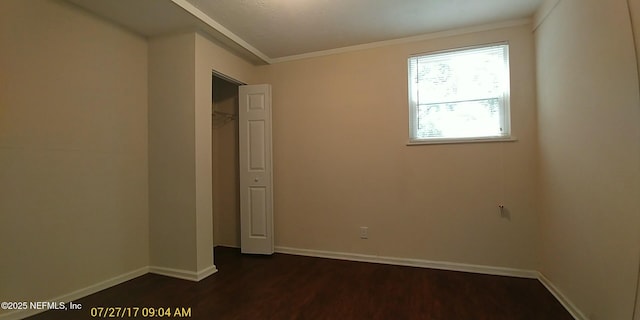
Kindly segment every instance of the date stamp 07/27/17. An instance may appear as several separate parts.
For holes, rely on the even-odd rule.
[[[91,318],[192,318],[192,313],[191,307],[152,307],[130,306],[98,306],[84,307],[81,303],[67,302],[48,302],[40,301],[36,302],[18,301],[6,301],[0,303],[1,310],[11,310],[15,311],[22,310],[40,310],[44,311],[49,310],[86,310]]]

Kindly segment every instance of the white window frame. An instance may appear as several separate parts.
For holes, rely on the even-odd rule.
[[[409,141],[406,145],[438,144],[484,142],[514,141],[518,140],[511,135],[510,104],[510,76],[509,53],[509,42],[504,42],[494,43],[444,50],[412,55],[408,58],[407,63],[408,94],[409,114]],[[418,107],[416,98],[417,92],[413,87],[411,68],[411,60],[417,58],[431,56],[437,57],[451,53],[458,53],[464,51],[493,47],[497,46],[505,46],[506,74],[506,87],[502,95],[496,97],[500,102],[501,126],[502,134],[498,135],[461,137],[447,137],[417,138],[418,117],[417,112]],[[472,100],[461,100],[464,101],[474,101]]]

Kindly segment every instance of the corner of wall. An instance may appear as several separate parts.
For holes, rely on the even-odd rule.
[[[543,23],[546,18],[554,9],[560,2],[562,0],[543,0],[543,2],[540,6],[536,12],[533,17],[533,21],[532,26],[534,31]]]

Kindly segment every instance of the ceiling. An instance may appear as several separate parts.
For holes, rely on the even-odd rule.
[[[324,51],[423,35],[447,30],[465,28],[522,19],[530,18],[543,0],[135,0],[68,0],[82,7],[146,36],[153,36],[166,33],[187,30],[200,30],[221,44],[255,63],[270,63],[294,58]]]

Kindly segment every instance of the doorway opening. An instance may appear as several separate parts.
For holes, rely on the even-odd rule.
[[[213,229],[213,248],[218,246],[240,248],[241,242],[239,164],[239,125],[238,120],[239,98],[239,87],[241,83],[214,72],[212,80],[212,168]]]
[[[242,253],[270,255],[274,252],[273,219],[273,206],[271,110],[271,86],[267,84],[244,85],[240,82],[214,72],[212,78],[212,128],[211,132],[212,170],[213,247],[220,246],[241,248]]]

